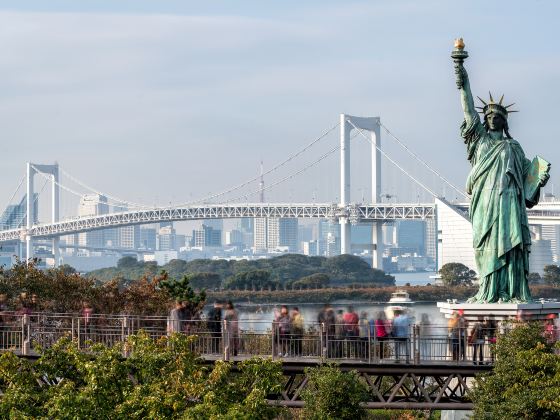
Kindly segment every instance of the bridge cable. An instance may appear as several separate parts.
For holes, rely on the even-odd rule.
[[[60,171],[73,182],[92,192],[96,193],[96,194],[104,196],[116,203],[126,204],[127,206],[141,208],[145,209],[152,208],[152,206],[148,206],[143,204],[134,203],[129,201],[123,200],[111,195],[98,191],[92,187],[91,187],[78,179],[74,177],[62,168],[59,167]],[[119,207],[118,205],[113,207]]]
[[[264,172],[262,176],[267,175],[282,167],[302,154],[324,138],[333,131],[341,124],[339,122],[328,129],[315,139],[300,150],[274,166],[270,169]],[[201,203],[230,193],[238,190],[256,181],[260,180],[261,174],[251,179],[222,192],[204,197],[200,199],[177,205],[174,207],[181,206],[186,206]],[[262,188],[257,191],[263,190]],[[226,202],[232,202],[230,200]],[[246,195],[241,196],[245,197]]]
[[[376,144],[369,137],[364,134],[362,129],[357,127],[350,119],[346,119],[362,136],[367,141],[373,146],[386,158],[413,181],[428,192],[435,198],[439,196],[429,188],[422,183],[416,179],[395,161],[390,157]]]
[[[48,177],[43,184],[39,193],[35,196],[33,200],[32,207],[34,207],[40,196],[44,190],[47,184],[48,180]],[[27,205],[26,205],[24,214],[16,229],[18,229],[22,228],[22,224],[23,224],[28,215],[27,210]],[[34,224],[33,222],[32,225]]]
[[[7,206],[9,206],[12,202],[15,196],[21,187],[23,183],[26,178],[26,174],[25,173],[19,182],[19,183],[16,189],[9,200]]]
[[[428,163],[415,153],[395,135],[383,124],[379,122],[380,127],[382,127],[390,137],[391,137],[403,148],[419,162],[435,175],[457,192],[466,198],[470,198],[467,194],[459,188],[454,185],[436,170],[431,167]]]
[[[229,200],[224,203],[229,203],[259,193],[259,192],[267,190],[276,186],[299,175],[320,162],[325,159],[333,153],[340,149],[340,145],[338,145],[321,156],[316,160],[307,165],[301,169],[273,183],[267,185],[263,188],[258,189],[238,197]]]

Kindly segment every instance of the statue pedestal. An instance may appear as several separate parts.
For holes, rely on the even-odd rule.
[[[454,303],[452,302],[437,302],[437,306],[445,318],[450,318],[454,311],[463,310],[463,317],[468,321],[474,321],[481,317],[488,317],[497,321],[509,319],[540,320],[546,318],[551,314],[555,314],[557,319],[560,314],[560,302],[542,302],[538,301],[529,303],[501,303],[471,304],[458,302]]]

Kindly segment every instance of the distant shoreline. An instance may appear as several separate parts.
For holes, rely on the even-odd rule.
[[[354,303],[373,303],[382,304],[388,302],[392,293],[397,289],[403,289],[408,292],[412,301],[416,303],[433,303],[450,299],[455,299],[463,301],[476,294],[478,288],[474,286],[467,287],[463,286],[454,287],[436,286],[390,286],[392,287],[336,288],[326,288],[320,289],[261,291],[241,290],[227,290],[207,293],[209,301],[216,300],[230,300],[239,304],[294,303],[300,304],[305,303],[315,304],[320,303],[335,303],[339,301],[350,301]],[[533,285],[531,289],[533,298],[560,299],[560,288],[546,285]]]

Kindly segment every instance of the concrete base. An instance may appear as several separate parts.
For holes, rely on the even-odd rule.
[[[551,314],[555,314],[557,319],[560,314],[560,302],[543,302],[521,303],[517,304],[513,303],[472,304],[456,302],[437,302],[437,306],[442,314],[449,319],[454,312],[462,309],[464,318],[468,321],[472,321],[476,320],[480,317],[489,317],[498,321],[509,319],[519,319],[532,320],[545,319]]]

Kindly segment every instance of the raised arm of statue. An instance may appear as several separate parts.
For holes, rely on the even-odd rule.
[[[476,111],[467,72],[462,63],[457,63],[456,61],[455,65],[456,83],[461,95],[461,101],[466,121],[468,126],[475,119],[479,118],[477,111]]]

